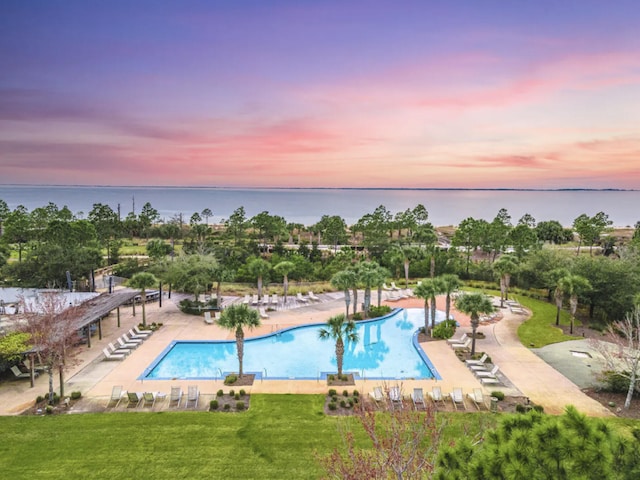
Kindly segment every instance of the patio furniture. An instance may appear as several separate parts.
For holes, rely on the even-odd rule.
[[[462,388],[454,388],[450,396],[451,399],[455,409],[457,410],[458,406],[458,405],[462,405],[465,410],[467,409],[466,405],[464,401],[464,397],[463,393]]]
[[[440,386],[433,386],[431,392],[428,392],[429,397],[431,398],[434,403],[441,402],[444,406],[444,398]]]
[[[467,396],[472,402],[478,410],[481,410],[480,405],[484,406],[487,410],[489,409],[481,389],[477,388],[474,388],[472,393],[468,393]]]
[[[190,403],[194,401],[194,407],[197,407],[199,399],[200,392],[198,386],[189,386],[188,389],[187,398],[185,404],[185,408],[188,408]]]
[[[171,389],[169,400],[169,408],[175,402],[177,407],[179,407],[183,394],[181,387],[177,386],[172,386]]]
[[[412,396],[412,401],[415,409],[417,410],[422,409],[426,409],[425,401],[424,398],[423,389],[421,388],[414,388]]]
[[[106,409],[107,407],[108,409],[112,402],[117,402],[114,406],[115,409],[119,404],[123,397],[124,397],[123,388],[121,385],[117,385],[112,387],[112,391],[111,396],[108,403],[107,404]]]

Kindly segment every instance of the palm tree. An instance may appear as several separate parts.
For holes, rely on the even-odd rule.
[[[344,291],[346,308],[346,318],[349,314],[349,308],[351,299],[350,296],[350,290],[357,282],[357,278],[356,273],[352,270],[347,269],[347,270],[340,271],[333,275],[331,279],[331,285],[335,288]]]
[[[382,299],[382,289],[384,284],[386,280],[390,275],[390,273],[388,269],[384,267],[379,266],[376,270],[377,274],[376,280],[377,292],[377,306],[380,307]]]
[[[142,312],[143,326],[146,326],[146,312],[145,308],[146,300],[146,291],[147,289],[159,284],[159,280],[152,274],[147,272],[139,272],[132,276],[132,278],[128,281],[128,285],[133,288],[141,290],[142,302]]]
[[[503,255],[496,261],[495,261],[492,267],[498,275],[500,279],[501,303],[501,308],[504,308],[504,303],[508,298],[508,291],[512,274],[516,273],[519,267],[515,259],[507,255]]]
[[[560,279],[558,284],[561,291],[563,292],[563,296],[569,296],[570,314],[570,334],[573,334],[573,330],[575,318],[575,314],[578,306],[578,297],[583,294],[591,290],[591,284],[586,278],[575,274],[568,274]]]
[[[398,246],[393,249],[392,254],[392,261],[398,263],[402,262],[404,268],[405,288],[408,288],[409,276],[409,270],[411,261],[421,259],[424,255],[424,251],[418,248],[410,246]]]
[[[339,377],[342,373],[344,352],[345,350],[344,345],[345,341],[350,342],[357,343],[359,339],[355,322],[347,320],[344,314],[339,314],[329,319],[326,324],[326,328],[319,329],[319,338],[323,340],[330,339],[335,340],[335,349],[338,373]]]
[[[548,273],[546,277],[549,285],[555,286],[554,291],[554,300],[557,308],[556,311],[556,326],[559,326],[560,320],[560,315],[563,304],[564,298],[564,294],[562,282],[560,280],[571,273],[565,268],[557,268]]]
[[[379,265],[375,262],[364,262],[360,264],[360,268],[358,272],[358,279],[360,284],[364,286],[365,290],[364,307],[365,315],[368,315],[371,299],[371,288],[378,285],[381,277],[380,278]],[[381,282],[385,282],[383,278]]]
[[[267,275],[271,267],[268,262],[260,258],[255,258],[246,266],[253,276],[257,278],[258,298],[262,298],[263,277]]]
[[[255,327],[259,327],[261,323],[257,310],[250,308],[246,305],[242,304],[231,305],[223,310],[217,323],[223,328],[230,330],[235,330],[237,353],[239,364],[239,377],[242,377],[243,373],[244,334],[244,327],[251,329]]]
[[[461,283],[458,276],[454,274],[444,274],[438,277],[441,282],[442,289],[442,293],[446,293],[445,306],[445,318],[450,319],[451,298],[451,294],[459,289],[461,285]]]
[[[432,331],[435,326],[436,308],[436,296],[444,292],[444,288],[439,279],[434,279],[430,278],[424,280],[418,285],[414,291],[415,295],[426,300],[424,308],[425,312],[425,333],[428,331]],[[429,328],[429,310],[428,306],[429,300],[431,305],[431,325]]]
[[[288,261],[282,261],[275,265],[274,269],[278,274],[283,275],[284,302],[285,304],[287,303],[288,287],[288,274],[295,269],[295,263]]]
[[[491,299],[487,296],[481,293],[465,293],[465,294],[457,298],[455,303],[458,310],[469,315],[470,315],[472,331],[472,343],[471,356],[475,355],[476,332],[479,325],[479,318],[480,314],[488,314],[494,311]]]

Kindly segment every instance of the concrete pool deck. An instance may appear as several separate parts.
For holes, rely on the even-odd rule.
[[[492,386],[484,387],[444,341],[425,342],[420,344],[443,380],[385,380],[386,385],[399,383],[405,395],[420,386],[426,392],[438,385],[445,394],[460,387],[465,394],[480,387],[487,396],[492,390],[502,390],[506,395],[527,396],[535,403],[543,405],[548,413],[562,413],[566,404],[572,404],[589,416],[611,416],[610,411],[583,393],[579,387],[526,347],[522,346],[517,337],[517,328],[527,317],[504,309],[502,320],[478,328],[487,338],[477,341],[477,350],[487,352],[506,378],[505,386]],[[142,320],[139,308],[135,318],[130,311],[121,313],[121,327],[117,327],[115,313],[103,320],[103,340],[92,339],[92,348],[80,347],[76,365],[66,373],[65,393],[80,390],[87,402],[106,406],[114,386],[121,385],[127,391],[169,393],[172,386],[180,386],[185,393],[189,385],[198,385],[203,399],[212,397],[219,388],[227,391],[231,387],[223,386],[223,379],[211,380],[138,380],[140,375],[173,340],[235,340],[234,333],[214,325],[207,325],[201,317],[182,314],[175,305],[176,297],[172,300],[164,299],[161,309],[157,303],[147,304],[147,322],[163,323],[163,327],[152,335],[123,361],[103,361],[102,348]],[[342,294],[320,294],[321,301],[308,305],[297,305],[293,301],[292,308],[271,312],[259,328],[246,332],[247,337],[266,334],[283,328],[310,323],[324,323],[329,317],[346,311]],[[0,415],[17,415],[34,404],[35,397],[48,391],[48,377],[45,373],[36,379],[35,388],[31,388],[27,380],[11,380],[0,384]],[[252,386],[242,387],[249,393],[325,393],[329,388],[324,380],[267,380],[255,380]],[[424,307],[424,300],[412,298],[393,302],[384,302],[392,307],[419,308]],[[353,388],[367,395],[383,381],[360,379]],[[453,312],[466,332],[469,318],[457,312]],[[443,310],[445,299],[438,299],[438,307]],[[207,409],[208,403],[201,400],[199,409]],[[54,386],[58,390],[58,376],[54,375]],[[162,409],[162,401],[156,407]]]

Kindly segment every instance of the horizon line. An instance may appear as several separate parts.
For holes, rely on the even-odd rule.
[[[342,187],[320,186],[311,187],[277,186],[270,187],[262,186],[221,186],[183,185],[179,186],[173,185],[116,185],[94,184],[30,184],[14,183],[6,184],[0,183],[0,187],[64,187],[87,188],[125,188],[130,189],[134,188],[193,189],[225,189],[229,190],[233,189],[246,190],[397,190],[420,191],[622,191],[637,191],[640,189],[632,188],[627,188],[605,187],[601,188],[579,187],[546,188],[538,187],[523,188],[501,187]]]

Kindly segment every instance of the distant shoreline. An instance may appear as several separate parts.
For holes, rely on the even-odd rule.
[[[137,188],[160,189],[209,189],[232,190],[336,190],[389,191],[517,191],[561,192],[565,191],[570,192],[583,191],[604,192],[608,191],[617,192],[635,192],[640,190],[640,189],[609,188],[498,188],[436,187],[295,187],[291,186],[265,187],[243,186],[193,186],[185,185],[181,186],[171,185],[80,185],[70,184],[66,185],[54,184],[4,184],[0,183],[0,187],[27,187],[31,188],[35,187],[52,188],[115,188],[132,189]]]

